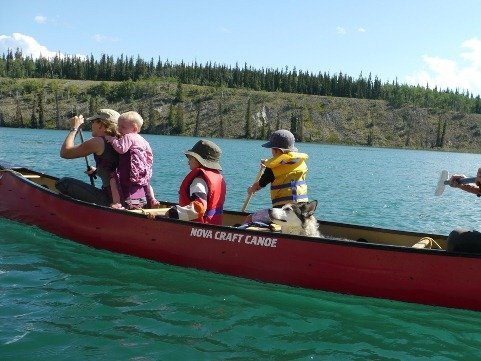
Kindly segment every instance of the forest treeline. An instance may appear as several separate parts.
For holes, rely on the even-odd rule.
[[[257,69],[220,66],[210,63],[203,65],[165,62],[121,57],[115,60],[110,56],[103,56],[99,59],[57,56],[53,59],[24,57],[18,52],[9,52],[0,58],[0,127],[44,129],[69,129],[68,119],[75,114],[92,115],[100,108],[111,108],[121,112],[136,109],[144,119],[143,133],[186,136],[252,139],[267,139],[273,130],[282,128],[291,130],[300,142],[427,149],[479,150],[481,142],[481,130],[480,99],[470,94],[396,84],[382,84],[378,78],[354,78],[341,74],[312,74],[294,70]]]
[[[122,55],[117,58],[104,54],[98,60],[93,57],[63,56],[58,55],[52,58],[41,57],[34,59],[30,56],[24,56],[18,48],[16,51],[10,50],[0,58],[0,77],[13,78],[71,79],[80,80],[107,81],[135,81],[156,78],[171,79],[180,83],[204,86],[250,89],[256,91],[276,92],[377,100],[384,100],[394,107],[412,106],[458,112],[481,114],[481,100],[479,95],[475,96],[467,91],[461,92],[457,89],[431,89],[428,84],[415,86],[400,84],[396,81],[383,83],[376,75],[373,79],[370,73],[366,78],[362,73],[356,78],[346,74],[315,73],[295,69],[273,69],[269,68],[255,69],[246,64],[242,67],[221,65],[209,62],[200,65],[196,62],[189,64],[182,62],[176,64],[167,60],[155,59],[146,60]]]

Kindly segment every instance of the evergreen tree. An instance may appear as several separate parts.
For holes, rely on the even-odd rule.
[[[219,124],[219,137],[223,138],[225,135],[224,124],[223,113],[222,103],[223,102],[219,101],[218,106]]]
[[[38,125],[40,129],[43,129],[45,126],[45,119],[44,100],[45,94],[43,90],[43,88],[41,91],[37,93],[38,101]]]
[[[16,112],[14,121],[14,125],[17,127],[21,127],[22,128],[24,127],[23,116],[20,104],[20,100],[18,99],[18,95],[17,93],[16,106]]]
[[[97,97],[95,96],[90,96],[89,99],[89,115],[95,114],[98,108]]]
[[[279,111],[277,112],[276,125],[276,130],[282,129],[281,117],[280,116]]]
[[[441,135],[440,147],[443,148],[444,146],[445,138],[447,127],[447,119],[444,120],[443,129]]]
[[[438,122],[437,126],[436,139],[435,145],[436,147],[440,147],[441,145],[441,119],[439,119]]]
[[[55,128],[57,129],[61,129],[60,122],[60,112],[59,101],[60,83],[56,80],[49,82],[49,87],[50,91],[54,93],[55,107]]]
[[[183,134],[185,131],[184,112],[184,110],[181,104],[176,105],[175,116],[175,125],[174,130],[175,128],[175,134]]]
[[[298,118],[294,112],[291,114],[290,123],[290,130],[296,139],[298,139]]]
[[[244,137],[246,139],[250,139],[251,137],[251,101],[250,96],[248,99],[246,112],[245,117]]]
[[[478,114],[481,114],[481,99],[479,95],[475,98],[475,105],[474,112]]]
[[[36,129],[37,128],[38,128],[37,109],[36,103],[36,99],[35,96],[32,100],[32,110],[30,122],[30,128]]]
[[[159,114],[157,110],[155,109],[153,100],[151,99],[150,98],[148,105],[148,125],[149,123],[148,130],[150,132],[156,133],[158,132],[157,127],[159,119],[158,116]]]
[[[170,104],[169,109],[169,111],[167,121],[168,131],[167,129],[167,134],[170,134],[173,129],[174,129],[175,125],[175,110],[173,104]]]
[[[179,80],[177,83],[176,95],[175,96],[174,103],[176,104],[184,101],[184,98],[182,84]]]
[[[193,136],[196,137],[200,136],[199,135],[200,125],[200,117],[202,105],[201,101],[197,101],[196,106],[196,116],[194,130]]]

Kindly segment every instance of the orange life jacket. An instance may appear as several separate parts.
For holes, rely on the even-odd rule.
[[[223,177],[220,171],[211,169],[201,168],[195,168],[187,175],[181,184],[179,191],[179,206],[186,206],[191,202],[190,195],[190,185],[195,178],[200,177],[206,181],[208,189],[207,202],[207,208],[203,217],[193,220],[197,222],[222,225],[223,205],[225,201],[226,189],[226,185]]]

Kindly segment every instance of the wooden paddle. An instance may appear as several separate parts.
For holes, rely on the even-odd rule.
[[[437,186],[435,192],[435,196],[439,196],[443,194],[446,185],[449,185],[449,178],[448,171],[446,170],[442,170]],[[464,184],[473,183],[475,182],[476,177],[471,177],[469,178],[463,178],[459,179],[458,183],[460,184]]]
[[[90,182],[92,186],[95,186],[94,178],[96,178],[97,177],[93,174],[88,174],[90,179]],[[87,170],[88,171],[92,170],[92,168],[89,164],[88,157],[86,156],[84,157],[86,162]],[[84,143],[84,140],[82,131],[79,127],[78,132],[80,136],[81,142]]]
[[[254,193],[250,193],[246,198],[246,199],[242,207],[241,211],[244,212],[245,212],[246,209],[248,204],[249,204],[251,198],[253,194]],[[255,182],[259,181],[259,180],[262,175],[264,170],[264,166],[262,165],[261,165],[258,173],[256,177]]]

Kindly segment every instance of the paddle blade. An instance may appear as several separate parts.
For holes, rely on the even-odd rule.
[[[439,196],[443,194],[447,180],[448,180],[448,171],[446,170],[442,170],[437,186],[435,192],[435,196]]]

